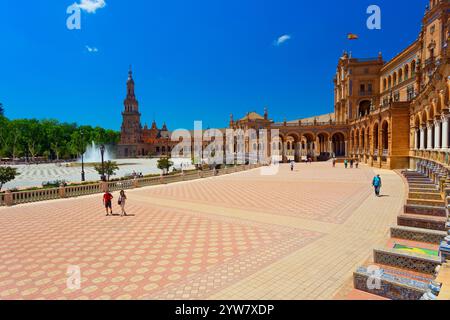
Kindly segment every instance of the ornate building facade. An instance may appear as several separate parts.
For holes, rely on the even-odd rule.
[[[450,109],[449,103],[450,77],[449,56],[450,4],[448,0],[430,0],[423,19],[421,32],[413,43],[388,62],[384,61],[380,52],[376,58],[361,59],[355,58],[345,52],[339,60],[334,81],[334,92],[335,96],[334,113],[310,118],[291,121],[275,122],[269,119],[268,110],[262,115],[252,111],[241,119],[235,121],[232,114],[228,128],[245,130],[252,129],[267,129],[270,137],[273,129],[279,130],[279,136],[273,141],[269,141],[268,154],[278,151],[282,156],[283,161],[293,160],[298,161],[310,157],[316,160],[326,160],[332,157],[353,158],[373,166],[391,169],[415,167],[418,161],[426,159],[449,165],[450,139],[449,127]],[[141,126],[139,108],[134,92],[134,83],[131,71],[127,83],[127,97],[124,103],[122,132],[118,152],[120,157],[134,157],[167,155],[178,142],[171,141],[170,134],[165,125],[160,130],[154,121],[151,128]],[[245,143],[245,152],[253,152],[259,149],[260,145],[251,141],[251,137],[247,137]],[[224,133],[226,129],[219,129]]]

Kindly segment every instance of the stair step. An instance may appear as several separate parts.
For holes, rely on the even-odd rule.
[[[437,190],[437,186],[434,184],[409,184],[409,188],[412,189],[416,188],[419,189],[428,189]]]
[[[413,188],[409,187],[409,192],[418,193],[422,193],[437,194],[441,195],[440,194],[439,190],[435,189],[431,189],[417,188]]]
[[[416,272],[432,275],[434,274],[436,267],[442,263],[441,257],[438,257],[399,250],[393,249],[383,248],[381,249],[374,249],[374,262],[378,264],[388,265],[393,267],[400,268]]]
[[[354,274],[354,287],[359,290],[372,294],[394,300],[419,300],[428,289],[428,285],[433,279],[432,275],[413,272],[404,269],[377,263],[376,263],[359,267]]]
[[[391,237],[394,238],[416,241],[427,243],[437,244],[437,245],[441,243],[447,235],[446,231],[441,231],[425,229],[417,228],[402,226],[396,226],[391,228]]]
[[[408,214],[419,215],[428,216],[441,217],[445,217],[447,216],[447,212],[445,208],[446,207],[427,206],[415,204],[408,204],[404,206],[404,213]]]
[[[426,178],[407,178],[407,181],[410,183],[421,183],[430,184],[434,182],[430,179]]]
[[[433,193],[412,192],[411,193],[410,191],[408,198],[411,199],[415,199],[434,200],[439,200],[443,201],[442,198],[441,194],[439,192]]]
[[[426,199],[422,199],[410,198],[408,199],[407,200],[407,205],[413,205],[424,206],[433,207],[444,208],[445,210],[445,203],[442,199],[436,200]]]
[[[441,231],[447,231],[446,225],[447,219],[444,217],[427,216],[414,214],[402,214],[398,216],[398,225],[402,226],[418,228]]]

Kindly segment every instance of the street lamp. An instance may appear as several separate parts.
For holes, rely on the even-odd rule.
[[[105,177],[104,162],[104,157],[105,147],[103,144],[100,146],[101,158],[102,171],[101,180],[104,181],[105,181]]]
[[[85,182],[85,178],[84,163],[84,132],[82,131],[80,132],[81,138],[81,156],[82,166],[81,177],[81,181],[84,182]]]

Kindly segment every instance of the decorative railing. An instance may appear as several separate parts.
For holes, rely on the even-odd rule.
[[[76,186],[62,186],[58,188],[32,190],[28,191],[24,191],[0,193],[0,206],[9,206],[27,203],[51,200],[56,199],[69,198],[101,193],[106,190],[115,191],[158,185],[198,179],[228,174],[257,168],[263,165],[260,164],[252,164],[248,165],[242,165],[230,167],[226,167],[222,169],[199,171],[187,171],[189,172],[165,176],[159,176],[128,180],[95,183]]]
[[[100,182],[96,184],[91,184],[79,186],[68,186],[64,188],[65,190],[65,196],[68,197],[74,197],[86,195],[94,194],[102,192],[101,186]]]
[[[12,193],[12,199],[15,205],[16,204],[20,204],[34,202],[49,200],[56,199],[60,198],[60,192],[58,188],[53,188],[51,189],[45,189],[29,191],[16,192]]]

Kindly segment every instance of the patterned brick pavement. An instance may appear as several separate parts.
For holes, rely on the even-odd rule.
[[[370,195],[370,180],[374,172],[367,167],[356,170],[333,169],[327,164],[299,165],[293,174],[284,166],[278,175],[265,177],[259,175],[259,170],[196,181],[129,191],[128,212],[134,215],[129,217],[105,217],[99,195],[0,209],[0,299],[303,299],[331,298],[350,278],[354,267],[365,260],[378,242],[386,241],[388,227],[394,220],[404,200],[402,180],[392,172],[382,171],[389,197],[377,199]],[[81,283],[79,289],[67,288],[68,267],[80,267]],[[374,201],[384,201],[376,207]]]

